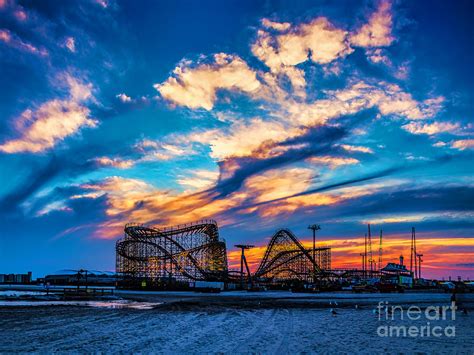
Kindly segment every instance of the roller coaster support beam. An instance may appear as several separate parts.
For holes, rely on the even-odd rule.
[[[240,272],[241,278],[241,289],[244,289],[244,272],[243,267],[245,263],[245,265],[248,277],[248,279],[252,285],[252,279],[250,270],[245,256],[245,252],[243,252],[247,249],[250,249],[254,247],[253,245],[236,245],[234,246],[241,249],[241,268]]]
[[[314,224],[308,226],[308,229],[311,229],[313,233],[313,243],[312,256],[314,261],[313,268],[313,282],[316,283],[316,271],[315,264],[316,260],[315,256],[316,246],[315,242],[316,234],[316,230],[320,230],[321,229],[320,225]]]

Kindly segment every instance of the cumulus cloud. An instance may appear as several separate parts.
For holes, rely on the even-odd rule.
[[[388,57],[383,51],[380,47],[376,49],[368,49],[366,52],[367,58],[372,62],[376,64],[380,64],[381,63],[391,67],[392,63],[391,61]]]
[[[392,115],[412,119],[422,119],[434,114],[439,110],[439,100],[428,99],[421,103],[413,99],[411,95],[403,91],[399,86],[382,82],[374,85],[359,81],[344,89],[323,91],[326,96],[312,102],[300,102],[289,97],[282,101],[278,97],[270,101],[272,115],[264,119],[257,117],[246,120],[235,120],[230,122],[222,128],[197,131],[182,135],[175,135],[167,138],[173,143],[186,144],[196,143],[207,145],[210,149],[210,156],[219,161],[228,160],[229,158],[248,157],[260,159],[267,159],[278,156],[296,147],[290,144],[280,145],[285,141],[304,136],[310,129],[336,123],[339,117],[354,114],[367,109],[376,108],[384,115]],[[370,148],[347,145],[340,146],[345,150],[351,152],[374,153]]]
[[[294,100],[288,99],[281,104],[282,115],[288,121],[307,127],[311,127],[324,125],[342,116],[355,114],[364,110],[373,108],[377,108],[380,113],[385,116],[391,115],[411,119],[422,119],[431,117],[439,111],[443,98],[429,99],[422,102],[418,102],[408,93],[403,91],[398,85],[381,82],[374,84],[359,81],[343,89],[335,90],[325,90],[326,96],[315,101],[302,103]]]
[[[451,142],[451,146],[454,148],[461,150],[470,149],[474,149],[474,139],[466,139],[464,140],[458,140]]]
[[[444,122],[440,122],[426,123],[426,124],[419,122],[411,122],[401,127],[412,134],[421,134],[432,135],[449,132],[450,133],[454,133],[458,132],[461,127],[459,123]]]
[[[263,29],[258,30],[256,39],[251,48],[254,55],[260,60],[274,73],[286,75],[294,86],[294,81],[292,75],[296,73],[287,69],[309,60],[319,64],[326,65],[353,52],[351,45],[368,48],[368,58],[375,63],[391,64],[389,58],[378,47],[388,46],[393,42],[391,4],[387,1],[381,1],[378,8],[370,17],[367,23],[360,27],[356,32],[352,33],[335,26],[325,17],[318,17],[307,23],[293,25],[287,22],[281,23],[266,19],[262,20]]]
[[[251,47],[252,53],[268,67],[271,71],[258,73],[262,81],[257,80],[257,73],[252,69],[239,57],[223,53],[215,54],[210,62],[206,63],[202,60],[196,64],[184,60],[174,71],[172,76],[163,83],[154,85],[163,98],[176,105],[184,106],[192,109],[201,108],[212,110],[216,100],[216,94],[220,89],[241,91],[263,99],[273,98],[283,100],[290,94],[295,98],[305,99],[307,85],[304,70],[295,66],[309,60],[322,65],[327,70],[326,65],[353,52],[351,45],[366,47],[369,52],[369,59],[375,62],[391,63],[379,47],[389,45],[393,40],[391,33],[392,21],[391,6],[388,1],[382,1],[377,9],[370,17],[367,23],[352,34],[341,28],[337,28],[325,17],[319,17],[305,23],[295,24],[273,21],[265,18],[261,20],[262,28],[257,31],[256,39]],[[393,111],[400,112],[403,108],[399,105],[408,104],[406,99],[398,102],[381,104],[380,108],[383,113]],[[280,85],[283,78],[287,78],[293,90],[289,92]]]
[[[310,22],[292,27],[288,26],[280,30],[288,30],[284,33],[273,34],[264,30],[258,30],[256,42],[252,46],[252,50],[253,54],[268,66],[273,72],[279,72],[283,66],[294,66],[304,62],[309,59],[316,63],[323,64],[327,64],[340,57],[347,55],[352,51],[347,41],[347,32],[341,29],[336,28],[327,18],[319,17]]]
[[[199,63],[194,67],[190,61],[184,61],[177,67],[173,70],[173,76],[163,83],[154,85],[155,89],[160,93],[163,98],[177,105],[184,106],[192,109],[201,108],[208,110],[213,108],[218,90],[243,91],[241,92],[251,93],[259,89],[260,83],[257,79],[255,71],[248,67],[247,63],[237,56],[221,53],[213,55],[211,63]]]
[[[117,97],[121,102],[126,103],[128,103],[132,101],[131,97],[130,97],[124,93],[119,93],[121,94],[116,95],[116,99]]]
[[[96,127],[97,121],[89,117],[91,111],[82,104],[91,97],[92,85],[82,83],[70,75],[65,75],[64,78],[69,87],[69,98],[61,100],[55,99],[48,101],[44,103],[34,110],[28,109],[24,111],[15,123],[16,128],[20,135],[19,138],[9,140],[0,145],[0,151],[7,153],[30,152],[36,153],[44,151],[53,147],[59,142],[76,133],[83,127]]]
[[[366,108],[377,107],[382,115],[396,115],[405,117],[411,119],[423,119],[436,115],[441,108],[444,98],[440,97],[431,98],[421,102],[416,101],[409,93],[405,92],[397,85],[384,82],[380,82],[376,85],[371,85],[364,82],[359,82],[346,89],[335,91],[335,97],[342,101],[351,108]]]
[[[370,17],[368,23],[364,24],[360,29],[350,36],[350,41],[354,46],[370,48],[371,47],[382,47],[391,45],[394,40],[392,33],[392,24],[391,3],[386,0],[382,0],[379,5],[378,9]]]

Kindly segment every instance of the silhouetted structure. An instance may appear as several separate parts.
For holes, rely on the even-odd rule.
[[[331,251],[329,247],[321,248],[314,248],[314,259],[310,250],[304,248],[303,246],[293,233],[287,229],[281,229],[275,233],[268,245],[263,258],[258,268],[253,277],[261,281],[265,281],[275,283],[291,280],[298,280],[306,282],[312,282],[315,272],[319,274],[324,273],[325,270],[330,270],[331,266]]]
[[[250,249],[254,247],[253,245],[246,245],[240,244],[234,246],[241,249],[241,259],[240,278],[241,288],[244,288],[244,263],[246,268],[247,274],[248,282],[252,283],[252,277],[245,255],[245,251],[246,249]]]
[[[17,284],[28,284],[32,282],[32,272],[28,272],[27,274],[0,274],[0,283]]]
[[[378,271],[380,271],[382,267],[382,256],[383,252],[382,245],[382,240],[383,234],[382,230],[380,230],[379,245],[378,265]]]
[[[308,229],[311,229],[313,233],[312,232],[313,238],[313,247],[312,254],[313,260],[316,260],[316,245],[315,241],[316,237],[316,231],[321,229],[321,227],[319,225],[315,224],[308,226]],[[312,281],[316,282],[316,270],[313,266],[313,277],[315,279]],[[312,266],[316,265],[316,263],[315,262]]]
[[[416,234],[415,229],[416,228],[412,227],[411,243],[411,247],[410,266],[410,272],[414,272],[414,279],[417,279],[418,274],[417,263],[417,259],[416,240]],[[414,271],[413,269],[414,266]]]
[[[217,223],[211,219],[165,228],[154,228],[137,224],[127,224],[125,228],[125,237],[116,243],[116,270],[122,277],[122,282],[133,286],[139,284],[144,287],[155,287],[168,286],[172,284],[188,284],[192,281],[223,281],[227,279],[228,273],[227,258],[225,241],[219,238]]]
[[[93,285],[114,285],[117,280],[116,274],[113,272],[102,271],[92,270],[75,270],[68,269],[64,270],[60,270],[54,273],[49,274],[45,276],[43,282],[48,283],[52,285],[84,285],[88,284]],[[86,271],[87,273],[87,281],[86,278]]]
[[[423,258],[423,254],[417,254],[418,260],[418,277],[419,279],[423,278],[421,276],[421,264],[423,261],[422,256]]]
[[[245,245],[235,245],[242,249],[240,274],[229,273],[227,259],[225,241],[219,238],[217,223],[211,219],[167,228],[157,228],[136,224],[126,224],[125,229],[125,237],[116,242],[116,269],[121,286],[135,288],[189,288],[191,283],[198,281],[217,281],[244,284],[244,264],[249,283],[256,279],[259,283],[283,283],[294,280],[307,283],[314,282],[316,278],[329,275],[331,267],[331,251],[329,247],[306,249],[288,229],[279,230],[273,237],[268,245],[264,256],[256,272],[252,276],[243,250],[253,246]]]

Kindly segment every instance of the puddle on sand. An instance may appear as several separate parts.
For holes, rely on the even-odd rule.
[[[0,307],[16,306],[17,307],[22,306],[26,307],[49,306],[78,306],[99,308],[120,309],[130,309],[147,310],[152,309],[157,306],[163,304],[161,303],[133,302],[124,300],[110,301],[20,301],[22,300],[16,301],[0,301]]]

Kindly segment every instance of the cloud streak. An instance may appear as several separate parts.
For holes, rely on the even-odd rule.
[[[25,110],[15,122],[16,130],[21,134],[19,138],[8,140],[0,145],[0,151],[7,153],[16,153],[25,152],[38,153],[53,148],[57,143],[74,134],[84,127],[96,127],[99,122],[89,117],[90,111],[83,103],[90,99],[92,95],[90,84],[84,84],[66,73],[65,79],[69,87],[69,98],[61,100],[59,99],[54,99],[41,104],[36,110]]]

